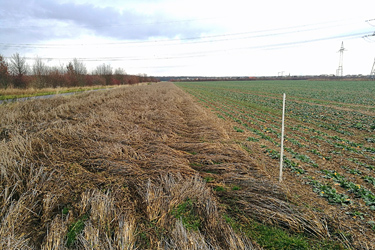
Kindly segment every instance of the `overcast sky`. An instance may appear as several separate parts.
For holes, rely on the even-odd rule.
[[[0,0],[0,54],[8,58],[16,52],[29,59],[29,65],[33,64],[32,58],[40,57],[49,65],[65,65],[74,58],[84,61],[89,71],[102,63],[111,64],[114,69],[120,67],[130,74],[145,73],[149,75],[160,76],[184,75],[189,76],[246,76],[279,75],[281,71],[285,75],[335,74],[339,63],[339,50],[343,41],[345,47],[343,68],[344,74],[369,74],[375,58],[375,36],[364,40],[363,36],[374,34],[375,28],[375,18],[375,0],[304,0],[270,0],[266,1],[236,0],[227,1],[209,0],[113,0],[109,1],[83,0]]]

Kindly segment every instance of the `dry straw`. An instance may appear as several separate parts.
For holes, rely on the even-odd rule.
[[[0,106],[0,249],[192,249],[260,249],[253,241],[227,224],[223,217],[225,211],[216,192],[212,191],[212,186],[236,184],[241,186],[236,205],[242,208],[249,218],[254,218],[265,223],[282,225],[292,231],[309,233],[321,238],[330,238],[325,219],[311,212],[306,212],[290,204],[283,189],[267,181],[256,181],[268,176],[252,163],[247,153],[236,143],[231,141],[225,124],[194,102],[192,98],[172,84],[163,83],[149,86],[140,86],[88,93],[73,96],[23,102]],[[209,171],[218,173],[212,183],[207,179]],[[191,216],[193,222],[186,221],[186,216]]]

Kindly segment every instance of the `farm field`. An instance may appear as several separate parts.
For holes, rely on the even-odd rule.
[[[370,184],[374,163],[371,138],[371,126],[363,122],[362,128],[347,126],[344,134],[318,126],[318,118],[314,126],[288,110],[285,183],[277,183],[278,132],[279,108],[277,92],[268,106],[266,101],[267,91],[252,92],[250,83],[229,83],[178,83],[178,87],[171,83],[160,83],[144,86],[133,86],[60,97],[0,105],[0,249],[7,249],[351,249],[374,249],[373,215],[370,192],[374,190]],[[367,103],[356,105],[350,103],[339,112],[364,112],[365,119],[372,111]],[[251,103],[234,98],[251,94],[257,102]],[[313,127],[317,132],[314,144],[309,143],[309,132]],[[332,156],[342,157],[346,167],[336,166],[337,159]],[[340,154],[324,151],[325,147],[331,147]],[[324,139],[332,141],[332,145],[322,143]],[[313,151],[320,143],[321,151]],[[336,144],[348,146],[338,149]]]
[[[374,215],[375,206],[375,82],[367,81],[360,82],[352,81],[250,81],[248,82],[195,82],[175,83],[180,87],[195,97],[205,106],[214,112],[220,118],[233,123],[233,129],[240,134],[246,133],[241,142],[242,146],[251,152],[255,148],[259,148],[263,154],[273,161],[269,162],[275,168],[268,168],[270,174],[277,180],[280,154],[282,94],[286,92],[286,118],[284,149],[284,170],[288,175],[284,185],[293,185],[296,181],[302,183],[305,188],[310,188],[316,195],[346,214],[350,216],[350,222],[359,221],[365,226],[375,229]]]

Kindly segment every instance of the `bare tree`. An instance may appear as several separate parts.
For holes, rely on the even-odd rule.
[[[76,73],[74,69],[73,63],[72,62],[68,62],[70,63],[66,66],[67,72],[69,75],[75,75]]]
[[[22,76],[28,73],[28,65],[27,65],[25,57],[19,57],[21,56],[17,53],[15,54],[13,54],[10,60],[9,67],[10,73],[17,76]]]
[[[117,83],[115,84],[126,84],[125,76],[126,74],[125,70],[119,67],[120,68],[115,69],[114,74],[114,78],[115,78]]]
[[[45,64],[40,57],[36,57],[34,63],[32,67],[33,74],[36,76],[42,76],[47,74],[48,70],[47,66]]]
[[[8,65],[6,61],[5,61],[3,56],[1,54],[0,57],[0,87],[7,88],[10,84],[10,80],[9,76]]]
[[[18,53],[14,54],[13,54],[10,60],[9,65],[9,69],[10,73],[14,76],[12,78],[13,86],[17,88],[23,88],[27,87],[27,78],[24,76],[28,73],[29,69],[29,66],[27,65],[25,57],[21,57]]]
[[[102,65],[98,65],[94,71],[93,72],[94,75],[99,75],[103,76],[112,75],[112,71],[113,71],[111,66],[110,64],[106,65],[104,62]]]
[[[73,86],[84,86],[85,84],[85,76],[87,73],[87,69],[84,63],[79,61],[77,61],[79,60],[75,58],[74,57],[73,62],[69,62],[69,63],[66,67],[70,82],[68,85]]]
[[[126,75],[126,74],[125,70],[119,67],[120,68],[115,69],[114,74],[117,75]]]
[[[37,57],[36,56],[34,63],[32,67],[32,71],[34,75],[35,80],[33,82],[34,86],[40,88],[46,87],[46,76],[48,72],[48,69],[44,62],[43,62],[41,58]]]
[[[80,61],[77,60],[79,59],[74,58],[72,63],[75,74],[80,75],[86,75],[87,73],[87,69],[84,63]]]
[[[102,77],[105,79],[106,83],[106,85],[110,85],[113,84],[113,70],[110,64],[106,65],[104,62],[102,65],[98,65],[94,71],[93,70],[93,75],[97,75]]]

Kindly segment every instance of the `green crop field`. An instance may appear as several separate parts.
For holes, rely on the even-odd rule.
[[[286,111],[284,166],[285,171],[289,171],[311,188],[319,196],[325,198],[327,202],[345,206],[349,204],[353,207],[364,207],[368,212],[375,209],[375,82],[369,81],[243,81],[239,82],[187,82],[175,83],[181,88],[197,98],[205,106],[210,108],[220,118],[235,122],[234,130],[238,132],[245,131],[250,134],[247,141],[262,148],[264,154],[276,160],[280,157],[282,94],[286,92]],[[358,217],[355,208],[352,212],[354,219]]]

